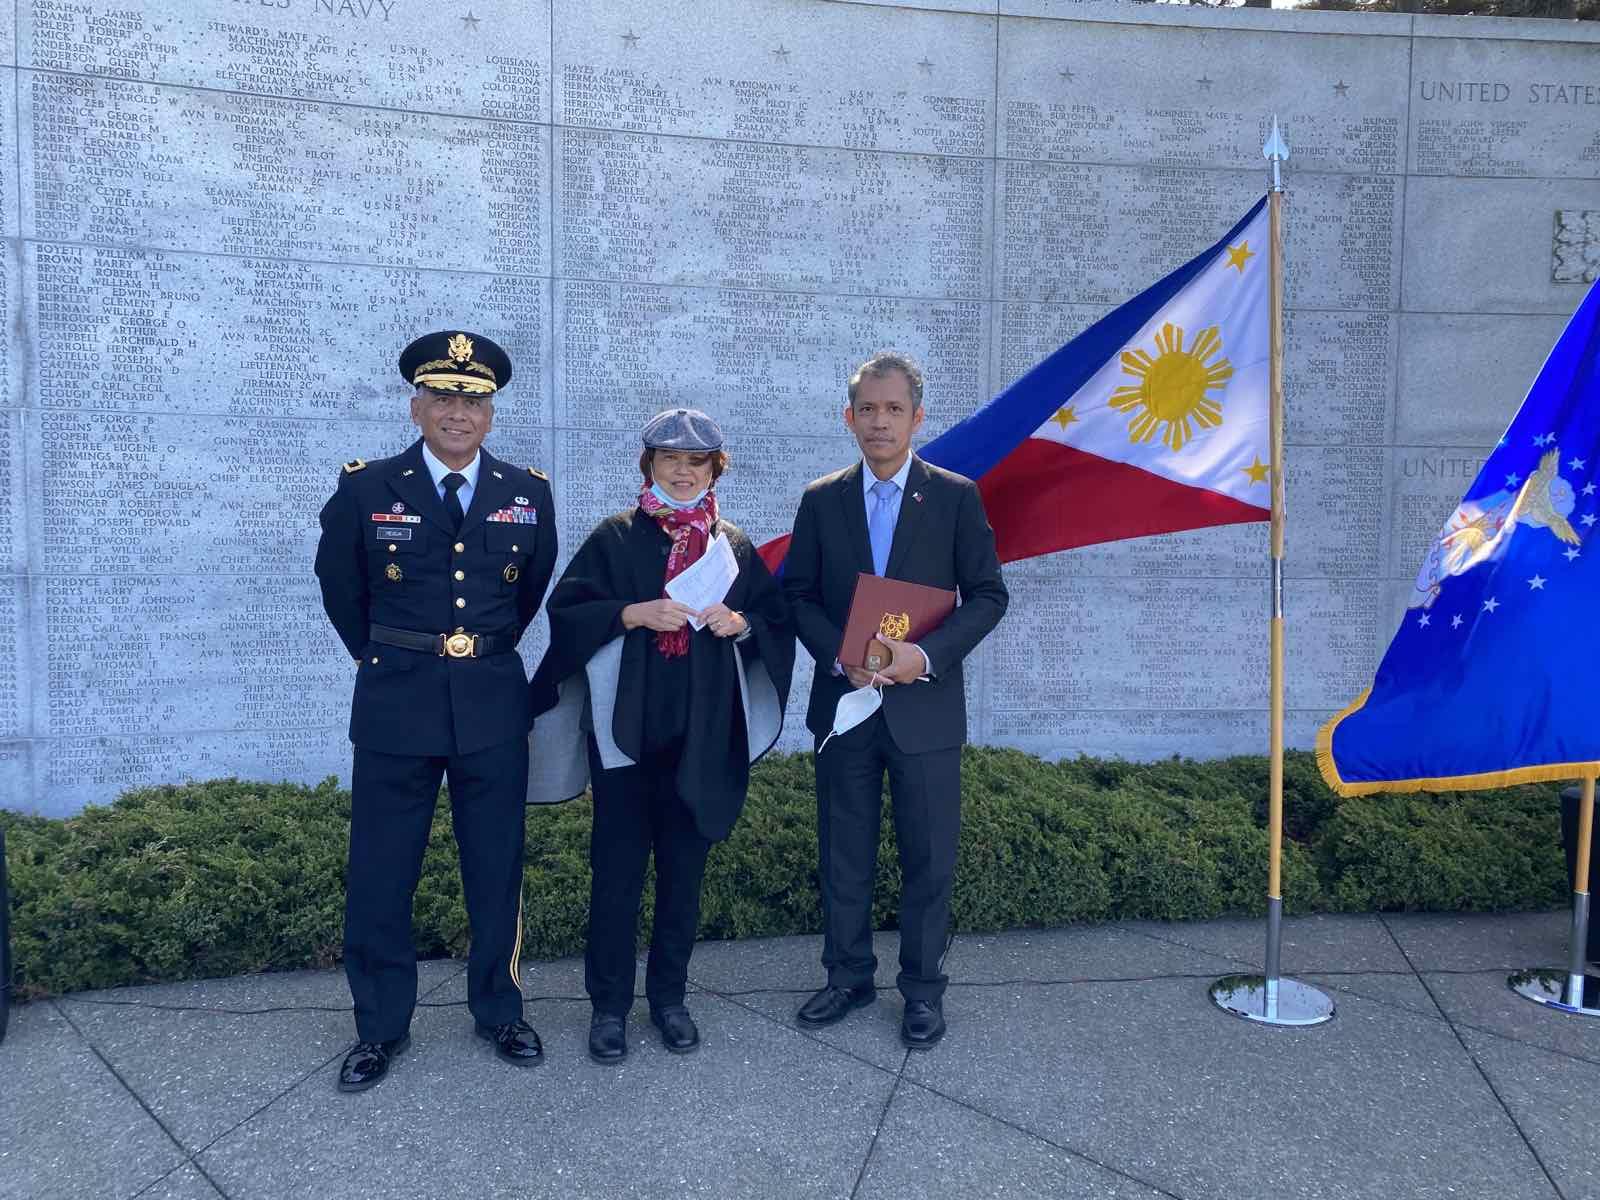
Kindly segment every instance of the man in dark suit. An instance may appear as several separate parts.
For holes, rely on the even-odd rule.
[[[909,358],[885,352],[865,362],[850,379],[844,418],[861,448],[864,461],[810,483],[802,498],[784,568],[784,582],[800,640],[817,662],[806,722],[819,744],[816,762],[820,878],[825,926],[823,956],[828,981],[797,1012],[801,1025],[830,1025],[875,998],[871,914],[883,776],[888,771],[903,879],[899,987],[905,999],[901,1038],[910,1048],[929,1049],[944,1035],[942,970],[959,830],[961,748],[967,736],[962,662],[1004,615],[1008,600],[992,533],[974,482],[923,462],[910,452],[911,438],[923,421],[921,370]],[[836,660],[858,573],[862,571],[959,592],[960,604],[941,626],[917,644],[891,643],[892,664],[878,675],[839,665]],[[833,727],[838,700],[850,689],[882,683],[882,707],[866,721],[820,745]]]
[[[524,1019],[518,970],[528,735],[532,722],[525,670],[516,647],[544,595],[557,555],[557,536],[551,488],[542,471],[514,467],[480,449],[493,421],[495,395],[511,378],[506,352],[483,336],[448,330],[418,338],[400,355],[401,373],[415,389],[409,410],[422,435],[406,452],[386,460],[346,463],[336,492],[323,508],[315,568],[328,617],[358,665],[349,730],[354,749],[344,954],[359,1039],[344,1061],[338,1085],[341,1091],[361,1091],[385,1078],[391,1059],[405,1049],[417,992],[411,909],[442,777],[447,775],[471,938],[466,984],[477,1031],[505,1061],[529,1066],[542,1058],[540,1039]]]

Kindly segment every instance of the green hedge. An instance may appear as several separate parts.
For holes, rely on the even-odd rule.
[[[24,996],[151,981],[332,965],[339,959],[349,796],[331,780],[315,787],[223,781],[139,790],[65,821],[0,813],[9,843],[17,981]],[[1083,759],[1052,764],[1014,751],[969,747],[963,762],[964,805],[953,922],[964,932],[1123,918],[1183,919],[1259,913],[1264,908],[1266,760],[1259,758],[1138,764]],[[1555,786],[1445,795],[1378,796],[1340,802],[1324,787],[1309,754],[1292,754],[1286,768],[1285,904],[1290,914],[1315,911],[1543,909],[1566,902]],[[704,888],[702,936],[721,938],[817,932],[819,927],[812,769],[808,755],[767,758],[754,772],[748,807],[733,837],[713,851]],[[581,950],[587,904],[589,808],[582,802],[529,810],[524,955],[559,957]],[[468,939],[447,804],[439,804],[416,903],[414,936],[424,956],[461,955]],[[886,804],[874,919],[892,927],[899,880]]]

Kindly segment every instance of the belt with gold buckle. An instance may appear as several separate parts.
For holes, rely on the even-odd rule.
[[[452,633],[428,634],[377,625],[372,625],[368,634],[372,642],[450,658],[480,658],[511,651],[515,648],[515,640],[504,634],[481,635],[459,631]]]

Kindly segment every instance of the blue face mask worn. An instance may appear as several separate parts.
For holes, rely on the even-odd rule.
[[[663,489],[659,483],[653,482],[649,490],[656,498],[669,507],[679,510],[686,510],[694,507],[700,503],[710,489],[703,489],[691,499],[686,501],[676,499]]]

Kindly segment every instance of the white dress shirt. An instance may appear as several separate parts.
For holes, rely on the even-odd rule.
[[[476,452],[471,462],[457,472],[465,478],[466,482],[457,490],[463,513],[469,510],[481,467],[481,452]],[[447,493],[442,483],[443,477],[454,470],[438,459],[424,441],[422,453],[439,498],[444,501]]]

